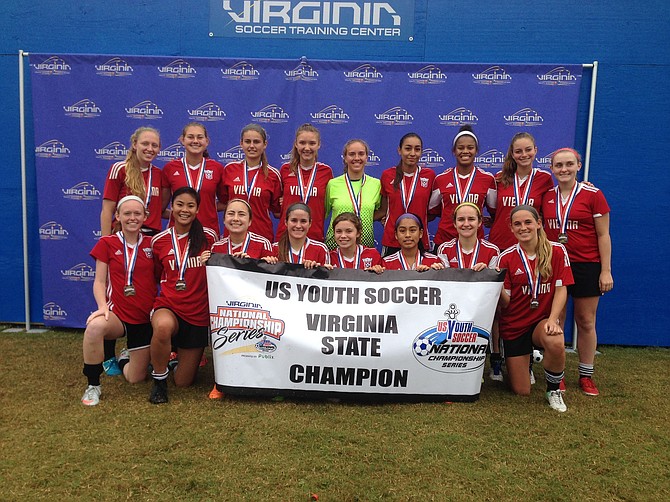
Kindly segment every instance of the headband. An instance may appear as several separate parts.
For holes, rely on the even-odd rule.
[[[478,140],[474,132],[467,130],[463,130],[465,131],[460,131],[454,138],[452,144],[452,149],[455,148],[456,143],[459,138],[463,136],[468,135],[472,137],[475,141],[477,146],[478,146]]]
[[[137,196],[133,195],[128,195],[119,200],[117,204],[117,211],[118,211],[122,204],[128,201],[133,200],[138,202],[146,209],[144,201],[142,201],[142,199]]]
[[[228,203],[227,202],[226,207],[230,204],[234,202],[240,202],[246,205],[251,212],[251,207],[249,203],[245,200],[241,198],[236,198],[229,200]]]
[[[478,215],[480,217],[482,216],[481,209],[474,203],[467,201],[462,203],[461,203],[457,206],[456,207],[453,212],[454,218],[456,217],[456,214],[460,208],[467,206],[475,208]]]
[[[402,219],[410,219],[414,221],[418,224],[420,228],[423,228],[423,225],[419,218],[414,214],[412,213],[404,213],[398,217],[395,223],[395,228],[396,230],[399,225]]]

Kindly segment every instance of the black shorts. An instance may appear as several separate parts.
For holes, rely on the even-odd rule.
[[[124,329],[124,336],[127,336],[127,347],[129,351],[150,347],[152,335],[152,327],[150,323],[138,324],[131,324],[122,321]]]
[[[594,297],[601,296],[599,282],[599,278],[601,271],[601,263],[585,262],[571,262],[571,268],[575,283],[574,285],[567,286],[567,290],[569,295],[574,298]]]
[[[172,310],[167,307],[160,307],[154,310],[154,312],[161,309],[169,309],[178,321],[178,331],[172,338],[174,346],[178,348],[190,349],[195,348],[204,348],[208,346],[209,342],[209,326],[197,326],[187,322]]]
[[[503,340],[504,358],[528,355],[532,354],[533,350],[533,346],[532,337],[533,333],[541,321],[533,324],[523,335],[511,340]]]

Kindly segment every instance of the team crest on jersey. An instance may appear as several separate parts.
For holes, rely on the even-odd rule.
[[[428,186],[429,180],[426,178],[420,178],[420,183],[422,188],[427,188]]]
[[[213,179],[213,172],[214,171],[205,169],[204,173],[206,179],[211,180]]]
[[[372,265],[372,258],[362,258],[362,263],[363,261],[364,268],[370,268]]]
[[[145,247],[147,248],[142,248],[142,250],[145,254],[145,255],[148,259],[152,259],[153,257],[153,253],[151,247]]]

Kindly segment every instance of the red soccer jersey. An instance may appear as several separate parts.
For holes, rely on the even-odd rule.
[[[502,310],[499,322],[500,336],[506,340],[512,340],[522,335],[534,324],[549,316],[556,288],[562,286],[568,286],[574,283],[567,253],[562,245],[552,242],[552,257],[551,261],[552,275],[547,281],[542,279],[538,297],[539,307],[535,309],[530,308],[532,294],[522,260],[519,254],[519,245],[512,246],[501,253],[499,261],[499,269],[506,269],[504,288],[510,296],[510,304]],[[531,268],[531,273],[535,274],[535,257],[529,260]]]
[[[515,195],[515,187],[513,183],[506,187],[498,182],[496,186],[497,194],[495,216],[488,239],[501,249],[505,249],[515,244],[516,240],[510,229],[510,214],[512,209],[524,201],[524,203],[533,207],[541,214],[542,200],[545,193],[553,187],[553,178],[549,172],[535,168],[530,189],[528,187],[530,176],[523,179],[519,187],[518,201]]]
[[[471,268],[478,263],[482,263],[486,264],[487,268],[496,268],[500,252],[497,246],[483,239],[479,239],[479,247],[476,260],[473,259],[476,248],[467,253],[462,251],[462,261],[459,267],[459,263],[457,237],[440,245],[436,253],[440,257],[447,267],[454,268]]]
[[[286,211],[293,203],[304,202],[311,208],[312,222],[307,237],[319,241],[324,241],[325,206],[326,188],[329,180],[333,178],[332,170],[329,165],[317,162],[314,168],[307,170],[300,168],[304,196],[302,198],[298,176],[290,171],[288,163],[283,164],[280,170],[280,177],[283,189],[282,211],[276,234],[278,239],[286,229],[285,223]]]
[[[212,245],[211,252],[213,253],[232,254],[238,252],[243,251],[252,258],[259,259],[263,257],[272,255],[272,244],[265,237],[248,231],[248,242],[235,246],[229,241],[229,237],[226,237],[216,242]]]
[[[198,256],[188,257],[184,280],[186,284],[186,289],[182,290],[175,289],[179,274],[175,259],[175,252],[172,239],[174,228],[169,228],[153,237],[151,243],[155,261],[162,270],[160,282],[161,289],[159,295],[154,303],[154,309],[167,307],[184,320],[196,326],[209,326],[209,311],[205,265],[200,263]],[[176,235],[179,256],[183,256],[188,240],[188,234]],[[217,236],[213,230],[204,228],[207,241],[205,249],[210,249]]]
[[[186,167],[185,158],[181,160],[172,160],[163,167],[163,187],[169,189],[171,193],[184,186],[190,186],[195,189],[200,186],[199,192],[201,200],[197,217],[204,227],[212,229],[217,233],[217,238],[220,231],[219,220],[217,210],[217,200],[224,201],[226,195],[223,180],[224,167],[216,161],[211,159],[206,159],[205,165],[196,168]],[[169,226],[173,226],[174,222],[171,216]]]
[[[388,205],[382,240],[382,246],[399,248],[400,246],[395,236],[395,224],[398,217],[405,213],[413,213],[421,219],[424,229],[422,241],[425,248],[429,248],[429,238],[427,224],[428,203],[430,199],[435,173],[432,169],[420,166],[414,176],[405,176],[397,190],[393,185],[397,169],[393,167],[383,171],[381,178],[381,192],[383,197],[387,197]],[[407,209],[403,203],[402,189],[404,188],[405,200],[409,201]],[[415,181],[416,181],[413,197],[411,194]]]
[[[244,199],[249,203],[252,209],[252,219],[250,227],[250,231],[260,235],[272,242],[274,238],[274,233],[271,213],[280,212],[279,200],[282,194],[282,188],[279,171],[268,165],[268,176],[264,176],[259,167],[247,170],[245,161],[226,164],[224,175],[224,183],[226,190],[226,198],[224,202],[236,198]],[[224,235],[228,234],[224,228]]]
[[[400,250],[382,259],[383,263],[382,264],[386,269],[391,270],[405,270],[400,254],[403,252]],[[444,262],[437,256],[433,254],[429,253],[425,253],[420,256],[420,264],[430,266],[436,263],[440,263],[444,265]]]
[[[337,268],[360,269],[364,269],[369,268],[375,265],[382,265],[382,259],[379,253],[376,249],[359,245],[359,260],[355,263],[356,259],[354,258],[350,261],[339,254],[337,249],[330,251],[330,263]]]
[[[570,209],[567,221],[567,230],[568,240],[565,246],[572,262],[600,262],[597,233],[595,227],[595,219],[611,211],[604,196],[599,189],[581,183],[578,192]],[[545,194],[542,206],[545,232],[550,240],[557,240],[560,232],[556,211],[558,187],[556,187]]]
[[[152,309],[157,290],[154,272],[154,264],[150,239],[141,235],[136,246],[127,245],[129,262],[132,262],[134,253],[138,252],[133,271],[132,284],[135,289],[135,296],[124,296],[124,288],[126,284],[126,270],[124,262],[123,244],[121,233],[101,237],[90,253],[93,258],[108,265],[106,297],[109,308],[124,322],[131,324],[141,324],[149,322],[149,314]]]
[[[291,258],[286,262],[291,263],[301,264],[306,260],[311,260],[321,264],[321,265],[330,264],[330,255],[328,249],[324,243],[307,238],[302,250],[299,254],[291,252]],[[272,248],[272,255],[279,258],[279,252],[278,243],[273,243]]]
[[[147,194],[145,201],[149,214],[143,226],[159,232],[162,228],[161,214],[162,210],[161,189],[163,183],[161,170],[155,166],[151,165],[151,169],[146,169],[142,173]],[[103,195],[104,199],[111,200],[117,203],[122,198],[130,194],[125,182],[125,174],[126,162],[117,162],[111,166],[106,179]],[[151,186],[149,191],[149,181]],[[151,173],[151,181],[149,178]]]
[[[436,246],[459,236],[454,226],[452,215],[455,208],[462,202],[471,202],[477,205],[482,212],[488,193],[495,191],[495,180],[493,175],[478,168],[474,168],[469,176],[455,175],[455,168],[450,168],[436,176],[432,186],[433,192],[430,199],[430,205],[431,213],[440,214],[440,220],[434,240]],[[479,228],[478,237],[484,238],[483,226]]]

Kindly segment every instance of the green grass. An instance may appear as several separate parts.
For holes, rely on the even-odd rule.
[[[669,378],[670,350],[606,347],[597,359],[597,379],[602,395],[594,399],[579,394],[576,385],[576,355],[568,355],[568,413],[552,412],[543,399],[544,382],[538,366],[535,371],[540,378],[529,398],[518,397],[486,380],[479,402],[464,404],[385,404],[371,405],[314,401],[226,398],[221,403],[206,399],[213,382],[212,364],[204,368],[196,385],[189,389],[170,388],[170,404],[155,407],[147,402],[150,382],[132,386],[119,377],[103,377],[103,398],[99,406],[87,409],[79,401],[86,385],[81,369],[81,333],[72,331],[41,334],[0,334],[0,500],[309,500],[312,493],[322,501],[386,500],[624,500],[629,501],[670,500],[670,406],[665,398]]]

